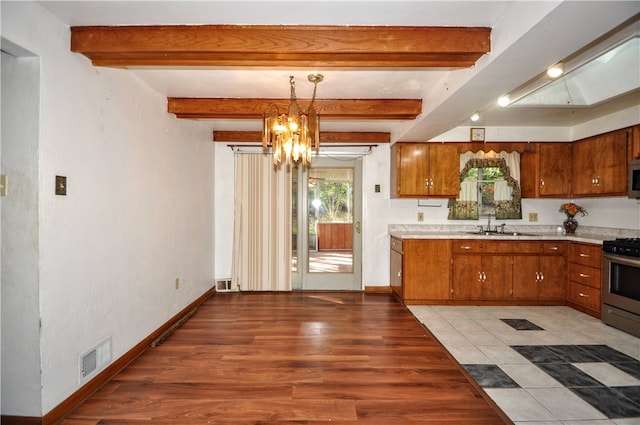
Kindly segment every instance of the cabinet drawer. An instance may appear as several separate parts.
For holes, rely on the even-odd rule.
[[[483,246],[483,251],[486,253],[518,253],[516,254],[530,253],[539,254],[541,247],[540,242],[531,242],[509,241],[487,241]]]
[[[557,242],[542,242],[542,248],[541,252],[544,254],[554,254],[561,255],[566,252],[566,246],[567,246],[566,242],[559,241]]]
[[[454,253],[482,253],[483,241],[479,240],[454,240],[452,249]]]
[[[572,263],[569,263],[569,281],[575,282],[595,288],[600,289],[601,285],[601,270],[598,268],[589,267]]]
[[[391,249],[398,252],[402,253],[403,251],[403,241],[400,239],[393,237],[391,237]]]
[[[595,311],[600,311],[600,291],[601,290],[573,282],[569,282],[567,297],[569,301]]]
[[[599,245],[595,245],[576,243],[571,243],[569,257],[570,262],[598,268],[601,268],[601,255],[602,247]]]

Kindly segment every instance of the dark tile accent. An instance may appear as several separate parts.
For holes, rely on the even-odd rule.
[[[602,360],[601,361],[613,363],[616,362],[637,362],[639,361],[613,348],[606,345],[577,345],[575,346]],[[640,372],[640,365],[639,370]]]
[[[511,348],[533,363],[565,363],[568,362],[557,354],[547,348],[547,346],[535,346],[511,346]]]
[[[525,319],[499,319],[516,330],[544,330],[544,329]]]
[[[520,388],[520,386],[514,381],[503,371],[496,365],[490,364],[467,364],[463,366],[480,386],[484,388]]]
[[[549,345],[545,346],[552,351],[557,354],[570,363],[587,362],[601,362],[601,359],[592,354],[576,345]]]
[[[622,393],[626,397],[632,401],[640,406],[640,386],[626,386],[622,387],[611,387],[616,391]]]
[[[555,379],[567,387],[601,387],[604,385],[576,367],[568,363],[538,363],[537,366],[546,372]]]
[[[604,414],[609,418],[617,418],[640,417],[640,405],[636,404],[613,389],[608,387],[592,387],[586,388],[571,388],[569,389],[585,401]]]
[[[640,361],[635,360],[631,362],[619,362],[621,363],[616,362],[610,363],[615,367],[629,374],[635,378],[640,380]]]

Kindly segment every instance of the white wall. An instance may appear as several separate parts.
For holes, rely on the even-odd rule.
[[[2,2],[2,36],[40,57],[39,184],[39,307],[42,324],[40,343],[42,399],[40,409],[34,409],[32,400],[39,395],[26,390],[19,391],[3,380],[3,414],[37,416],[45,414],[79,388],[78,356],[106,337],[112,337],[112,359],[118,358],[212,286],[214,250],[213,241],[214,150],[210,132],[198,122],[177,119],[166,112],[166,100],[126,70],[93,67],[86,58],[69,50],[69,29],[35,2]],[[68,196],[54,196],[54,175],[68,176]],[[26,317],[10,317],[6,326],[11,327]],[[175,278],[180,278],[180,289],[174,289]]]
[[[38,151],[39,59],[32,57],[16,57],[2,52],[2,121],[1,125],[2,155],[2,173],[8,176],[8,195],[2,198],[2,247],[1,251],[2,265],[1,281],[2,301],[2,384],[7,387],[2,393],[2,407],[15,406],[20,414],[41,411],[40,380],[39,301],[39,263]],[[32,395],[17,404],[13,397],[15,393]],[[7,43],[3,43],[3,49],[8,49]]]

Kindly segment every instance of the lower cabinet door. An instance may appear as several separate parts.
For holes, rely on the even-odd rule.
[[[473,300],[482,298],[483,277],[482,272],[482,256],[455,256],[453,263],[453,291],[452,298],[460,300]]]
[[[566,300],[566,294],[567,265],[564,257],[560,256],[540,256],[540,271],[541,277],[539,283],[538,299],[543,300]]]
[[[513,270],[512,266],[513,260],[513,256],[496,256],[488,255],[483,257],[482,262],[482,267],[484,275],[484,279],[482,287],[482,299],[491,300],[498,300],[511,299],[512,293]]]
[[[540,270],[538,256],[514,256],[513,273],[513,298],[516,299],[536,300],[538,297],[540,274]]]

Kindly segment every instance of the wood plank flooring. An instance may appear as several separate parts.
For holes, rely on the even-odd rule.
[[[487,400],[410,313],[390,295],[348,292],[330,293],[295,292],[291,293],[231,293],[217,294],[206,301],[192,317],[162,344],[147,351],[71,414],[63,423],[67,425],[112,424],[211,424],[226,425],[249,424],[290,424],[339,425],[360,423],[380,425],[399,424],[502,424],[511,422]]]

